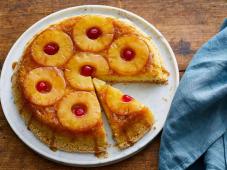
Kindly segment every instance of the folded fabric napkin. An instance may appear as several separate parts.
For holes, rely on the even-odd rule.
[[[227,170],[227,18],[221,28],[220,32],[205,44],[200,49],[193,58],[181,80],[172,103],[168,117],[162,133],[160,150],[159,165],[159,170],[172,170],[190,169],[201,170],[205,169],[210,170]]]

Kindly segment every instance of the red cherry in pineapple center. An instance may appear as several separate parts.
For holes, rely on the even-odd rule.
[[[133,49],[129,48],[124,48],[121,52],[121,58],[127,61],[128,61],[132,60],[135,56],[135,53]]]
[[[98,27],[93,27],[89,29],[88,29],[86,33],[88,37],[88,38],[92,39],[96,39],[101,36],[102,32],[101,31]]]
[[[74,115],[79,117],[85,115],[86,114],[86,110],[87,110],[86,106],[81,104],[77,104],[73,105],[71,109],[74,114]]]
[[[82,67],[80,71],[80,74],[84,76],[91,76],[93,74],[94,70],[94,68],[92,66],[86,65]]]
[[[54,42],[49,42],[51,43],[46,44],[43,49],[45,53],[49,55],[53,55],[57,53],[59,49],[59,48],[58,44]]]
[[[50,92],[51,88],[51,87],[50,83],[49,83],[45,81],[41,81],[36,84],[36,88],[39,92],[44,93]]]
[[[122,101],[125,102],[129,102],[133,100],[133,97],[132,97],[128,95],[123,95],[122,97]]]

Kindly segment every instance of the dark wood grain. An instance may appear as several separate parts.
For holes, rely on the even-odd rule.
[[[35,1],[27,0],[10,0],[6,1],[0,1],[0,65],[1,67],[9,50],[18,37],[30,26],[43,17],[49,14],[64,8],[80,5],[89,4],[99,4],[120,7],[133,12],[141,16],[147,20],[160,30],[170,43],[176,55],[180,71],[181,76],[184,72],[193,55],[201,45],[214,35],[218,30],[220,25],[227,14],[227,2],[223,0],[167,0],[163,1],[159,0],[145,0],[141,3],[135,0],[76,0],[78,1],[72,0],[33,0]],[[52,169],[56,170],[69,169],[86,169],[84,168],[74,168],[61,165],[54,163],[43,158],[38,155],[22,143],[16,136],[10,128],[4,117],[2,110],[0,110],[0,169],[26,169],[30,170],[34,169],[41,170],[48,170]],[[144,150],[132,157],[124,161],[107,167],[95,168],[100,170],[104,169],[115,170],[134,170],[142,170],[149,169],[156,170],[158,167],[158,159],[160,140],[160,134]]]

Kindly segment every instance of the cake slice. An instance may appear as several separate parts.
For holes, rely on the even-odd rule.
[[[153,114],[148,108],[130,96],[125,94],[119,90],[105,83],[104,81],[94,78],[93,81],[99,100],[104,110],[107,117],[112,130],[113,136],[116,142],[118,147],[121,149],[127,148],[135,143],[147,133],[151,128],[154,123],[154,119]]]

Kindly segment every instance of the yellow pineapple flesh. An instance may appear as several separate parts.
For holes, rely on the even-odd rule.
[[[145,106],[137,101],[137,100],[133,98],[132,97],[130,101],[126,102],[125,102],[123,98],[124,98],[125,94],[119,90],[107,84],[103,81],[96,78],[94,78],[93,81],[95,88],[99,96],[103,96],[102,97],[103,102],[105,102],[107,106],[114,114],[123,115],[128,115],[131,113],[135,113],[140,111],[145,108]]]
[[[63,75],[62,71],[54,67],[40,67],[30,71],[27,75],[24,82],[23,87],[24,92],[25,96],[31,103],[42,106],[46,106],[51,105],[55,103],[60,99],[61,99],[64,94],[65,89],[66,85]],[[50,86],[47,92],[38,91],[37,86],[40,82],[47,82]]]
[[[135,113],[141,111],[144,107],[144,105],[143,105],[133,98],[129,96],[124,94],[124,93],[119,90],[108,85],[106,92],[105,101],[110,110],[116,114],[123,115],[127,115],[131,113]]]
[[[109,62],[110,67],[117,73],[121,75],[133,75],[141,71],[144,67],[148,60],[149,56],[149,49],[147,45],[143,40],[138,37],[134,35],[126,35],[128,36],[123,36],[114,41],[111,45],[108,51],[108,55],[107,58]],[[130,60],[126,60],[122,57],[122,53],[127,49],[131,49],[132,50],[134,54],[133,58],[130,58]]]
[[[97,52],[102,50],[106,48],[112,41],[114,32],[114,28],[112,24],[112,20],[109,18],[104,17],[96,15],[88,15],[80,18],[75,24],[73,30],[73,34],[74,40],[77,45],[80,49],[84,51]],[[96,28],[101,31],[100,32],[98,37],[94,39],[89,38],[88,34],[87,36],[87,31],[92,28]]]
[[[92,82],[91,77],[92,76],[98,77],[102,75],[107,75],[109,71],[109,67],[107,61],[101,55],[89,53],[81,52],[83,53],[78,53],[70,59],[66,66],[65,73],[66,78],[69,82],[71,86],[72,86],[76,89],[80,90],[84,90],[89,91],[93,90],[93,86]],[[83,68],[83,66],[88,66],[92,67],[94,71],[93,72],[91,76],[85,76],[81,74],[81,68]]]
[[[130,101],[124,101],[124,97],[129,95],[125,95],[124,93],[117,89],[107,84],[103,81],[96,78],[94,78],[93,81],[95,88],[99,96],[103,96],[102,97],[103,102],[105,102],[107,106],[114,114],[123,115],[128,115],[131,113],[135,113],[141,111],[145,106],[137,101],[137,100],[131,97]]]
[[[60,102],[58,106],[57,113],[58,118],[61,124],[66,128],[73,131],[84,131],[88,130],[96,125],[101,122],[102,122],[101,115],[101,111],[98,100],[97,99],[95,95],[90,92],[80,91],[76,91],[78,92],[73,92],[64,97]],[[73,111],[73,110],[75,106],[81,107],[85,108],[83,114],[80,114],[83,112],[79,112],[79,115]]]
[[[44,66],[60,66],[67,62],[70,57],[72,56],[73,52],[73,43],[69,35],[61,31],[55,30],[47,30],[43,32],[34,40],[33,44],[32,42],[31,50],[32,56],[35,61],[40,64]],[[57,46],[56,52],[52,53],[51,55],[46,52],[45,51],[46,46],[50,45],[48,44],[53,44],[56,46]],[[50,48],[54,48],[52,45]],[[49,49],[52,50],[54,49]]]

